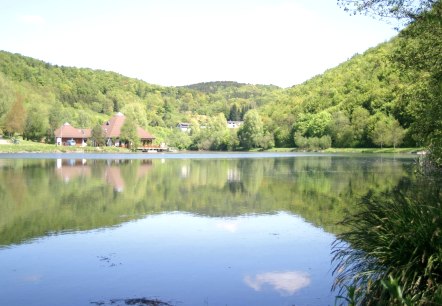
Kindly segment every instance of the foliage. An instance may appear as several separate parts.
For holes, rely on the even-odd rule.
[[[397,187],[390,191],[379,193],[371,191],[361,200],[361,212],[352,215],[342,222],[350,229],[339,235],[333,246],[336,279],[335,286],[343,288],[356,287],[361,297],[356,305],[395,305],[408,300],[415,305],[430,305],[442,302],[442,194],[439,180],[430,180],[422,178],[421,184],[413,185],[408,181],[402,181]]]
[[[352,147],[353,145],[354,131],[351,125],[350,120],[346,114],[341,111],[332,114],[332,119],[330,123],[329,128],[332,140],[333,146],[336,147]]]
[[[100,124],[98,124],[94,126],[91,131],[91,140],[94,146],[98,146],[100,147],[104,146],[106,142],[105,135],[103,128]]]
[[[405,77],[413,83],[409,90],[405,92],[402,98],[406,107],[410,109],[414,115],[415,120],[411,123],[410,128],[411,134],[420,142],[428,146],[430,150],[433,161],[436,165],[442,166],[442,89],[441,85],[442,81],[442,58],[439,53],[442,48],[442,1],[434,1],[432,9],[425,13],[419,16],[418,21],[412,24],[399,34],[397,45],[392,55],[392,59],[404,73]]]
[[[47,112],[43,109],[42,109],[41,105],[36,105],[30,107],[27,111],[27,113],[24,130],[23,134],[23,138],[36,141],[41,141],[46,135],[48,128]]]
[[[371,133],[372,137],[373,143],[380,146],[381,148],[385,145],[389,146],[393,145],[395,149],[397,145],[401,144],[405,133],[405,131],[399,124],[396,120],[382,120],[377,122],[376,123]]]
[[[344,8],[344,10],[354,14],[360,13],[372,16],[378,16],[382,18],[388,18],[405,19],[405,22],[409,22],[415,20],[424,12],[430,9],[438,0],[362,0],[338,0],[338,5]]]
[[[6,114],[3,125],[6,132],[8,132],[12,137],[16,133],[21,133],[24,131],[26,120],[26,112],[24,107],[23,98],[21,95],[17,95],[15,102],[12,105],[10,109]]]
[[[300,132],[296,132],[294,138],[295,144],[298,148],[302,149],[313,150],[322,150],[330,148],[332,143],[331,137],[327,135],[320,137],[304,137]]]
[[[211,82],[179,87],[164,87],[152,85],[110,72],[54,66],[34,59],[6,52],[0,52],[0,119],[4,118],[18,92],[24,96],[25,109],[37,104],[48,112],[49,128],[47,134],[49,141],[54,130],[64,122],[68,122],[75,126],[85,126],[92,127],[108,119],[113,112],[120,111],[133,117],[140,126],[156,132],[157,141],[169,141],[181,148],[220,150],[248,148],[294,147],[295,133],[300,132],[303,138],[331,137],[333,147],[372,147],[378,145],[395,147],[403,143],[408,147],[426,145],[442,162],[442,126],[440,76],[441,66],[439,52],[442,39],[440,20],[440,1],[436,1],[434,5],[395,38],[352,58],[338,66],[299,85],[284,90],[275,86],[244,84],[233,82]],[[262,129],[256,139],[251,139],[245,129],[227,132],[221,125],[213,124],[210,130],[192,132],[189,139],[185,136],[182,140],[172,132],[177,123],[194,121],[206,127],[221,113],[229,120],[245,119],[245,113],[254,109],[262,120]],[[398,122],[397,135],[381,142],[378,133],[374,132],[376,121],[381,115]],[[370,2],[380,4],[384,1],[379,1]],[[388,128],[379,126],[377,130]]]
[[[264,129],[262,121],[258,111],[254,110],[249,110],[246,114],[244,118],[244,124],[239,128],[238,135],[239,143],[244,149],[248,149],[261,147],[264,135]]]
[[[134,151],[140,146],[140,140],[138,136],[136,123],[134,119],[130,117],[127,117],[122,127],[121,128],[121,132],[120,137],[121,141],[125,142],[128,147],[129,148]]]

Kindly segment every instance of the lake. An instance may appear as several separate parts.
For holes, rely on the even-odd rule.
[[[382,191],[393,188],[403,180],[413,180],[414,157],[410,155],[366,155],[278,153],[213,153],[209,154],[36,154],[0,154],[0,305],[200,305],[204,306],[265,305],[334,305],[336,292],[331,292],[332,283],[331,246],[336,233],[346,229],[336,223],[358,209],[358,199],[370,190]]]

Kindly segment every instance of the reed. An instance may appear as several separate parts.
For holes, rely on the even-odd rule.
[[[352,305],[442,305],[442,214],[440,181],[426,179],[417,184],[407,181],[403,181],[394,189],[388,192],[378,193],[371,191],[361,199],[361,208],[360,212],[347,218],[343,222],[348,229],[345,233],[339,234],[332,247],[335,281],[333,289],[339,289],[340,295],[337,299]]]

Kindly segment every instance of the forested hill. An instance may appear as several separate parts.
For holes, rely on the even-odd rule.
[[[441,119],[426,120],[423,115],[422,100],[427,101],[427,106],[436,105],[440,99],[430,66],[410,64],[410,57],[420,51],[415,46],[425,46],[435,42],[434,37],[419,35],[423,30],[416,25],[412,25],[391,41],[382,44],[350,59],[338,66],[299,85],[286,89],[270,85],[257,85],[232,82],[209,82],[180,87],[166,87],[149,84],[143,81],[126,77],[113,72],[57,66],[17,54],[0,51],[0,123],[3,131],[25,133],[28,138],[39,139],[51,134],[54,129],[66,121],[77,127],[91,127],[105,120],[114,113],[119,111],[134,118],[139,125],[148,129],[161,141],[184,148],[207,149],[226,149],[279,146],[284,147],[362,147],[376,146],[421,145],[420,140],[429,141],[422,136],[422,132],[436,129],[440,131],[440,126],[422,126],[423,122],[437,122]],[[27,112],[22,127],[11,127],[11,113],[15,105],[22,103]],[[245,127],[236,133],[226,130],[221,122],[226,119],[235,120],[246,120],[247,126],[253,126],[254,130],[250,131]],[[178,122],[190,122],[196,127],[191,135],[182,135],[174,128]],[[196,129],[198,124],[210,127],[203,130]],[[433,114],[439,114],[437,109]]]

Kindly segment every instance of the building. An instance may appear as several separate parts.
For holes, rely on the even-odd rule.
[[[110,119],[102,125],[102,126],[106,140],[106,146],[125,146],[128,144],[122,143],[120,138],[121,134],[121,129],[124,124],[126,117],[120,111]],[[137,127],[137,134],[141,141],[143,147],[151,145],[155,139],[155,137],[140,127]]]
[[[66,122],[59,128],[54,131],[55,141],[56,145],[65,145],[86,146],[88,141],[91,137],[91,129],[84,129],[76,128],[72,126]]]
[[[231,129],[239,128],[243,123],[243,121],[233,121],[229,120],[228,122],[227,120],[227,127]]]
[[[177,127],[180,131],[185,132],[190,132],[191,126],[191,124],[189,123],[181,123],[181,122],[177,124]]]

